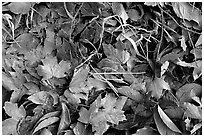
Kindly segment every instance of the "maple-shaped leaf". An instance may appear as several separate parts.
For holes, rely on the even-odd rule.
[[[124,110],[123,112],[122,109],[127,99],[127,97],[121,96],[120,98],[116,98],[113,94],[108,94],[103,98],[100,97],[102,96],[98,96],[98,97],[91,105],[89,110],[87,110],[84,108],[81,110],[80,115],[79,121],[84,123],[88,123],[92,124],[92,131],[96,131],[95,134],[103,135],[102,134],[108,129],[110,125],[106,122],[109,122],[118,125],[120,121],[126,120],[126,118],[124,114]]]
[[[26,111],[24,107],[22,106],[18,107],[17,104],[18,103],[6,102],[5,101],[4,109],[8,115],[14,119],[19,120],[24,117],[26,116]]]
[[[152,91],[152,93],[151,93],[153,97],[157,98],[158,99],[161,97],[163,89],[170,90],[169,84],[163,80],[165,79],[163,78],[159,78],[155,77],[155,79],[149,83],[148,88],[147,86],[148,91]]]
[[[57,57],[48,56],[44,59],[42,59],[43,65],[39,65],[37,69],[38,74],[41,76],[43,76],[43,79],[41,80],[47,80],[53,77],[59,78],[66,77],[65,72],[68,72],[70,68],[71,64],[70,62],[64,61],[63,60],[59,62],[59,63],[58,65],[57,58]]]

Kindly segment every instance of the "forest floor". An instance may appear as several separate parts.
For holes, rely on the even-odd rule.
[[[2,2],[2,134],[37,135],[130,135],[202,135],[202,129],[202,7],[202,3],[196,2],[125,2],[121,3],[117,2],[33,2]]]

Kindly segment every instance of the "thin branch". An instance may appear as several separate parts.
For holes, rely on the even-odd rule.
[[[68,16],[73,20],[74,20],[74,18],[67,9],[66,4],[66,2],[64,2],[64,8]]]

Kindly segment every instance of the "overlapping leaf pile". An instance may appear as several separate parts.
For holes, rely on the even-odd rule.
[[[2,109],[2,134],[37,135],[83,135],[104,134],[108,135],[123,134],[150,135],[159,134],[163,135],[192,134],[202,134],[202,63],[202,7],[201,3],[172,2],[168,3],[147,2],[143,3],[133,2],[120,3],[97,2],[93,3],[87,2],[40,2],[36,3],[26,2],[4,2],[2,6]]]

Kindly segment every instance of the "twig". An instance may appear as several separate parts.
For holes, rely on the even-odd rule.
[[[154,55],[154,59],[157,59],[157,57],[159,54],[159,53],[163,39],[164,31],[164,25],[163,27],[164,21],[163,12],[161,8],[160,7],[161,12],[161,16],[162,24],[161,28],[162,30],[161,34],[161,38],[158,44],[158,46],[156,46],[155,51],[153,57]]]
[[[117,89],[111,84],[113,83],[111,83],[105,78],[100,74],[97,75],[100,76],[101,79],[108,84],[117,96],[119,97]],[[93,67],[90,63],[90,67],[94,70],[92,71],[96,72],[91,74],[93,75],[95,75],[93,74],[98,73]]]
[[[67,9],[66,4],[66,2],[64,2],[64,8],[68,16],[73,20],[74,20],[74,18],[69,12]]]

